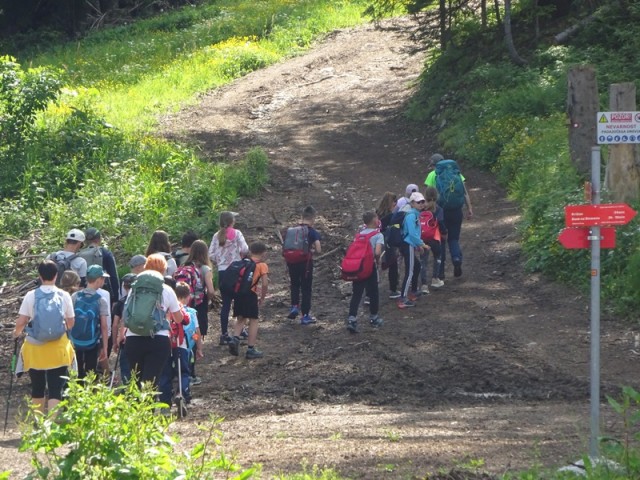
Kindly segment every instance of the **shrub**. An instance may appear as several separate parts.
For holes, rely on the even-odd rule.
[[[178,452],[176,448],[178,439],[169,436],[168,430],[173,418],[158,414],[158,410],[167,406],[156,402],[156,394],[147,386],[139,391],[135,381],[117,391],[97,381],[94,375],[83,382],[73,379],[69,382],[66,397],[58,406],[54,415],[43,415],[30,409],[22,428],[22,442],[19,451],[31,453],[31,459],[35,470],[28,478],[57,479],[83,479],[87,478],[114,479],[132,478],[177,479],[213,478],[214,472],[224,472],[227,477],[234,472],[236,480],[251,478],[256,469],[244,469],[221,451],[214,456],[210,450],[212,445],[221,445],[222,434],[217,427],[221,420],[213,418],[209,426],[203,429],[205,440],[186,453]]]

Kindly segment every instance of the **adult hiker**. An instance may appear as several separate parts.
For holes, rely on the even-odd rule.
[[[461,174],[457,163],[453,160],[445,159],[440,153],[436,153],[431,156],[429,166],[431,170],[427,176],[424,183],[427,187],[435,187],[438,192],[438,205],[443,208],[445,226],[447,231],[446,239],[454,269],[454,277],[461,277],[462,271],[463,255],[460,244],[461,229],[464,216],[463,207],[467,206],[467,219],[472,218],[473,212],[470,198],[465,183],[465,177]],[[439,279],[444,281],[445,275],[446,248],[443,244],[441,251],[441,259]]]
[[[26,331],[26,337],[23,343],[16,373],[28,372],[31,380],[31,392],[32,402],[37,410],[43,413],[46,411],[51,412],[61,399],[65,382],[74,359],[74,350],[67,334],[74,326],[74,310],[71,295],[55,286],[55,281],[58,270],[54,261],[44,260],[38,265],[38,273],[41,284],[37,289],[28,292],[22,302],[13,335],[16,339]],[[48,389],[47,401],[45,406],[45,393]]]
[[[63,249],[49,255],[47,259],[51,260],[56,264],[57,270],[57,275],[56,284],[59,286],[64,271],[71,270],[75,271],[80,278],[82,286],[86,285],[86,278],[87,264],[85,260],[79,256],[78,252],[82,247],[86,235],[81,230],[73,228],[67,233]]]
[[[105,281],[104,289],[108,291],[112,302],[119,300],[119,288],[120,284],[117,271],[115,259],[111,251],[106,247],[102,245],[102,234],[97,228],[91,227],[85,230],[85,242],[87,246],[79,251],[79,256],[85,259],[88,268],[93,265],[100,265],[109,276]]]

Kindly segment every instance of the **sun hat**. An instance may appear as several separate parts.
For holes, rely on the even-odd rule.
[[[411,202],[418,202],[425,201],[425,199],[423,195],[419,192],[413,192],[410,197],[409,200]]]
[[[85,235],[81,230],[77,229],[74,228],[69,231],[66,236],[66,240],[72,240],[82,242],[86,241],[85,240]]]
[[[89,280],[93,280],[97,279],[101,277],[110,277],[110,275],[105,272],[102,266],[95,264],[88,267],[86,277]]]
[[[408,184],[405,190],[407,196],[411,195],[413,192],[417,192],[419,189],[419,187],[415,184]]]
[[[144,255],[138,254],[132,257],[129,263],[130,268],[134,268],[138,266],[143,265],[146,263],[146,258]]]

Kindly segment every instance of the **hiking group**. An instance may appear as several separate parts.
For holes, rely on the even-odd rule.
[[[175,401],[180,416],[186,415],[186,406],[191,400],[191,387],[202,382],[196,374],[197,360],[204,356],[203,345],[209,329],[209,303],[217,297],[216,284],[221,296],[219,345],[227,346],[231,355],[239,356],[241,344],[246,343],[245,357],[249,360],[263,358],[263,353],[257,349],[258,319],[268,290],[269,270],[266,260],[267,246],[259,240],[248,245],[242,232],[235,228],[235,214],[223,211],[219,217],[219,228],[208,245],[191,231],[182,236],[180,248],[172,252],[167,232],[159,230],[153,233],[144,255],[134,255],[129,262],[130,271],[119,281],[114,256],[101,242],[101,233],[95,228],[69,230],[63,249],[50,255],[38,265],[39,287],[25,294],[14,332],[15,340],[25,334],[15,373],[29,372],[33,405],[42,411],[53,409],[62,398],[66,378],[73,369],[81,380],[90,372],[109,372],[109,356],[116,353],[114,372],[119,368],[122,382],[127,383],[134,373],[137,382],[151,382],[160,393],[160,400],[168,405]],[[413,307],[418,296],[444,285],[447,243],[456,277],[462,275],[462,253],[459,242],[464,206],[472,213],[470,199],[456,162],[436,154],[431,157],[432,170],[424,181],[426,187],[423,195],[416,184],[409,184],[401,198],[390,192],[385,193],[376,211],[364,212],[362,225],[341,263],[342,279],[354,282],[346,327],[351,333],[358,333],[357,314],[363,294],[370,310],[369,323],[376,329],[384,324],[379,314],[379,270],[388,270],[390,298],[395,299],[399,308]],[[300,315],[300,325],[311,325],[317,321],[311,314],[314,256],[321,253],[321,235],[315,228],[316,210],[309,205],[303,210],[300,222],[279,233],[290,282],[290,307],[287,317],[293,321]],[[433,257],[432,276],[427,275],[429,251]],[[229,321],[232,307],[236,321],[230,334]],[[403,281],[399,283],[399,263],[404,265]]]

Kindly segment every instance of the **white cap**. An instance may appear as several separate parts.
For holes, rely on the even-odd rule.
[[[73,240],[83,242],[85,241],[85,236],[84,232],[78,229],[72,229],[67,233],[66,238],[68,240]]]
[[[424,196],[419,192],[413,192],[410,197],[409,200],[411,202],[420,202],[425,200]]]

